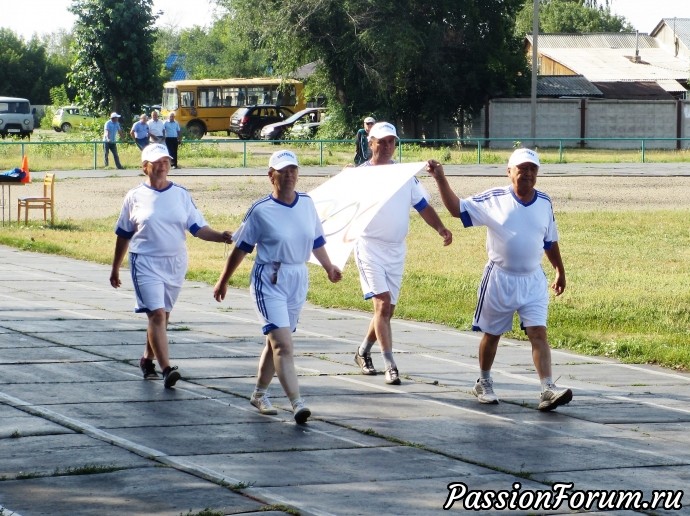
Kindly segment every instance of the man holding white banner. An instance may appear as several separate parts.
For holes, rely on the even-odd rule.
[[[355,244],[355,259],[360,275],[360,281],[365,299],[372,299],[374,314],[365,337],[355,354],[355,361],[364,375],[377,375],[371,359],[371,349],[378,340],[385,366],[385,383],[395,385],[400,385],[399,372],[393,356],[393,343],[391,321],[400,292],[406,249],[405,240],[409,230],[410,208],[414,207],[429,226],[437,231],[446,246],[452,242],[452,233],[446,228],[434,208],[428,203],[429,195],[413,175],[381,207],[361,233]],[[358,168],[394,164],[393,157],[398,139],[396,128],[388,122],[379,122],[372,127],[368,136],[372,157]],[[376,170],[370,172],[375,175]]]

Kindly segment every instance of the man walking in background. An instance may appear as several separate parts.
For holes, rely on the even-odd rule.
[[[110,118],[104,125],[103,142],[104,140],[104,165],[105,167],[109,166],[109,153],[112,153],[115,163],[117,169],[124,169],[120,162],[117,147],[117,142],[118,134],[121,138],[122,130],[119,121],[120,116],[117,112],[112,112]]]
[[[181,128],[179,124],[175,119],[175,112],[170,112],[167,120],[164,124],[165,143],[171,158],[171,168],[176,169],[179,167],[178,162],[178,147],[181,140]]]

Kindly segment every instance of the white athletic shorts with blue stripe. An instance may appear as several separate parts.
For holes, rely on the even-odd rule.
[[[354,250],[355,261],[359,270],[360,282],[364,299],[368,299],[385,292],[390,292],[391,304],[396,305],[399,297],[403,275],[406,249],[405,242],[399,243],[388,243],[377,240],[360,238],[356,242]]]
[[[306,299],[308,287],[308,271],[305,264],[281,264],[278,268],[272,264],[265,264],[255,263],[251,274],[250,295],[254,301],[256,310],[260,320],[263,324],[262,331],[264,335],[275,329],[289,327],[293,333],[296,329],[300,314]]]
[[[174,256],[159,257],[130,253],[129,258],[131,275],[136,297],[135,313],[148,312],[162,308],[167,312],[171,312],[183,285],[187,269],[187,257],[186,253]]]
[[[517,312],[519,316],[521,327],[546,326],[549,300],[548,281],[543,270],[539,268],[532,272],[526,273],[515,273],[506,271],[491,261],[485,267],[483,275],[478,291],[478,301],[473,321],[473,330],[496,335],[500,335],[512,329],[513,325],[513,316]]]

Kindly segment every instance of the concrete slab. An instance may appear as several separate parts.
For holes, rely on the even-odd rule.
[[[125,514],[135,516],[177,516],[181,514],[196,514],[208,508],[219,510],[224,514],[238,514],[258,511],[265,504],[233,492],[227,488],[169,468],[137,468],[100,474],[59,476],[3,482],[0,494],[0,504],[9,510],[25,516],[50,516],[61,515],[102,516],[108,514]]]
[[[275,378],[270,391],[278,415],[262,417],[248,401],[264,341],[246,290],[235,290],[221,309],[211,297],[209,285],[186,283],[169,327],[171,357],[184,376],[174,390],[164,390],[161,381],[143,381],[138,365],[145,339],[146,317],[132,313],[133,292],[107,287],[108,266],[0,248],[0,260],[19,275],[0,274],[0,510],[26,515],[163,514],[174,516],[207,508],[230,514],[253,512],[265,508],[309,515],[350,514],[440,514],[451,482],[464,482],[471,490],[509,490],[519,481],[521,489],[550,490],[552,482],[574,481],[574,489],[661,489],[687,485],[690,460],[687,432],[690,415],[690,375],[644,365],[628,364],[554,350],[553,357],[559,384],[574,388],[574,401],[550,414],[536,411],[539,388],[528,344],[507,339],[502,343],[493,372],[500,405],[480,405],[470,391],[476,379],[478,335],[436,325],[394,320],[396,358],[404,379],[401,386],[386,385],[382,376],[361,376],[351,357],[372,314],[305,307],[295,339],[300,388],[314,414],[306,426],[295,426],[288,401]],[[535,508],[510,512],[517,514],[541,513]],[[39,301],[32,290],[47,285]],[[467,513],[459,501],[451,510]],[[674,513],[690,513],[685,505]]]

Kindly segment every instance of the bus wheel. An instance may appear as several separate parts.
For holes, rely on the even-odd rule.
[[[192,122],[187,125],[187,129],[191,138],[196,139],[200,139],[204,136],[205,132],[203,125],[197,122]]]

